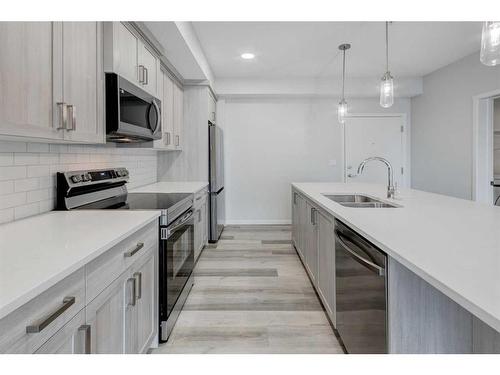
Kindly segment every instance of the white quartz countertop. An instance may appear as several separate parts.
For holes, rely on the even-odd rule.
[[[144,186],[131,190],[131,192],[136,193],[195,193],[204,188],[208,186],[208,182],[190,182],[192,181],[181,182],[175,181],[177,182],[160,182]]]
[[[318,183],[294,183],[293,186],[325,210],[351,227],[378,246],[396,260],[492,327],[500,332],[500,207],[496,207],[461,199],[409,189],[401,189],[399,199],[387,200],[385,186],[368,184]],[[372,196],[398,204],[402,208],[348,208],[326,198],[322,194],[340,194],[343,193],[357,193]]]
[[[0,225],[0,319],[71,274],[127,237],[159,217],[161,211],[91,210],[82,210],[78,211],[55,211],[11,223]]]

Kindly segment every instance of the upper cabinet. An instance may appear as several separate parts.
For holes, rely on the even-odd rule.
[[[184,94],[183,90],[166,72],[160,71],[159,88],[160,94],[161,92],[160,98],[162,102],[162,139],[154,142],[154,148],[164,150],[182,150],[182,133],[184,117],[183,116],[183,108]]]
[[[96,22],[3,22],[0,25],[0,47],[3,51],[0,57],[0,137],[10,139],[45,141],[89,143],[104,143],[102,60],[102,37],[101,24]]]
[[[105,72],[114,72],[125,78],[147,92],[161,99],[160,85],[158,81],[160,77],[160,62],[158,56],[154,53],[152,48],[145,43],[129,26],[121,22],[104,22],[104,41],[105,47],[104,58]]]

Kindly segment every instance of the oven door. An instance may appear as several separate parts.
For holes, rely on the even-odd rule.
[[[184,288],[190,279],[194,266],[194,218],[192,208],[181,215],[181,217],[167,227],[167,239],[160,242],[160,254],[159,258],[160,268],[159,272],[160,294],[160,323],[168,321],[174,310],[181,308],[183,306],[176,306]]]

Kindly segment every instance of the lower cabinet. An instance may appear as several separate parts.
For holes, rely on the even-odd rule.
[[[208,241],[208,196],[205,190],[204,190],[195,194],[195,204],[194,208],[195,228],[194,243],[195,241],[195,260],[197,260],[201,252]]]
[[[292,241],[316,290],[331,321],[335,325],[335,252],[334,221],[333,217],[321,210],[311,202],[295,190],[292,190]]]
[[[34,353],[39,354],[90,354],[90,342],[88,341],[90,338],[90,326],[87,325],[85,321],[85,311],[81,310],[78,314],[45,343]]]
[[[158,332],[158,223],[156,222],[142,228],[78,270],[0,320],[0,353],[11,353],[28,354],[32,353],[51,354],[61,353],[74,354],[97,353],[109,354],[132,353],[145,353],[151,346]]]

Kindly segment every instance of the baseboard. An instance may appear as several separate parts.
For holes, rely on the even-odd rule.
[[[226,220],[226,221],[224,225],[289,225],[291,224],[291,220],[283,219],[285,220]]]

